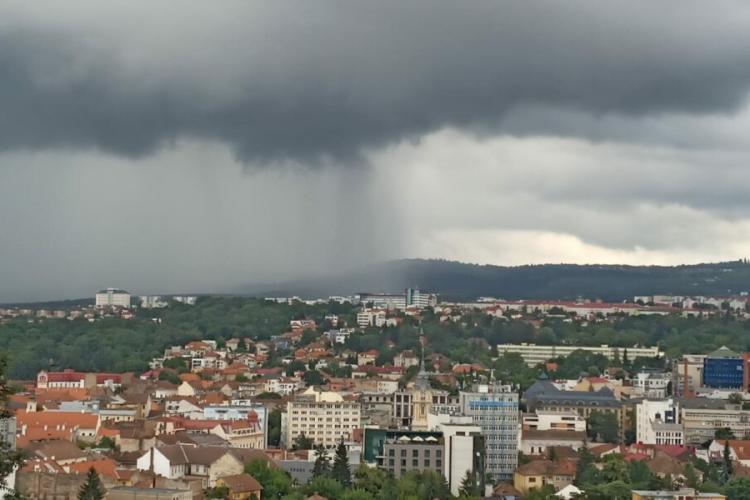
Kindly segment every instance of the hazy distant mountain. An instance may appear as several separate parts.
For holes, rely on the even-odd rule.
[[[443,297],[468,299],[483,296],[507,298],[574,298],[579,296],[609,300],[631,299],[635,295],[657,294],[724,295],[750,291],[750,264],[746,261],[674,266],[576,265],[562,264],[532,265],[513,267],[470,264],[440,260],[407,259],[388,262],[368,267],[356,272],[327,277],[245,287],[241,292],[251,294],[316,296],[341,295],[364,291],[398,291],[410,286],[440,293]]]

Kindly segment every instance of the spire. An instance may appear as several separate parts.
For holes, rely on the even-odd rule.
[[[420,329],[420,338],[421,352],[420,369],[415,382],[415,388],[422,390],[431,390],[431,385],[429,379],[429,375],[425,368],[424,344],[423,340],[422,329]]]

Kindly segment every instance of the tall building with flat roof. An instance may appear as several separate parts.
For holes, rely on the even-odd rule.
[[[518,463],[519,408],[518,395],[513,386],[493,383],[491,384],[476,384],[471,391],[460,392],[459,397],[460,404],[463,415],[472,417],[473,423],[481,428],[481,432],[485,442],[485,471],[495,481],[506,481],[511,480]]]
[[[112,288],[108,288],[98,291],[95,295],[95,303],[96,307],[116,307],[129,308],[131,304],[131,296],[127,291],[120,289]]]
[[[361,427],[361,407],[359,401],[349,401],[336,392],[319,391],[312,387],[287,403],[286,424],[286,447],[291,448],[296,438],[303,434],[318,444],[328,447],[332,447],[339,443],[340,439],[351,440],[353,430]]]

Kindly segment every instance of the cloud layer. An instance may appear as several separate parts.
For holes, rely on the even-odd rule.
[[[743,1],[679,2],[542,1],[456,2],[451,0],[283,2],[229,1],[214,3],[115,1],[105,8],[92,0],[41,3],[10,0],[0,4],[0,302],[88,295],[101,286],[123,286],[138,292],[226,291],[240,285],[319,274],[396,257],[438,257],[499,264],[564,262],[682,263],[750,256],[749,180],[750,146],[750,5]]]
[[[576,1],[562,3],[520,0],[469,3],[447,0],[383,1],[368,5],[340,0],[320,3],[229,1],[221,5],[177,2],[115,2],[105,10],[95,1],[40,3],[16,1],[0,5],[0,136],[0,148],[93,147],[118,154],[144,155],[182,136],[224,141],[245,161],[285,158],[311,163],[332,157],[352,160],[365,148],[374,148],[449,126],[490,133],[505,129],[535,134],[549,119],[527,114],[519,124],[505,118],[520,106],[554,107],[596,115],[619,114],[640,116],[671,112],[722,113],[735,111],[745,97],[750,79],[750,5],[726,0],[708,9],[702,1],[628,3]],[[566,134],[596,133],[585,129],[562,125],[556,132]]]

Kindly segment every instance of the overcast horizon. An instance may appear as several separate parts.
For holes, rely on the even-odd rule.
[[[546,263],[673,265],[750,258],[750,3],[719,0],[709,10],[699,1],[613,2],[510,0],[491,2],[426,1],[357,3],[342,0],[271,2],[229,0],[220,4],[128,1],[101,5],[93,0],[57,2],[0,2],[0,303],[86,297],[102,287],[117,286],[139,293],[230,292],[241,286],[332,274],[391,259],[434,258],[505,266]]]

